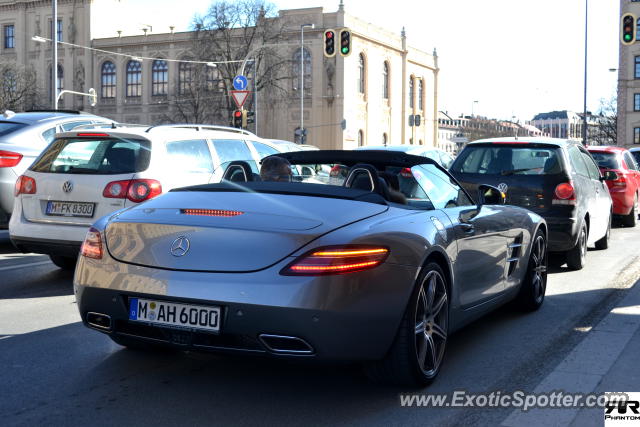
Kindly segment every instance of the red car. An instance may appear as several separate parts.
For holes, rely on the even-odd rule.
[[[587,148],[597,162],[602,172],[609,171],[614,171],[617,175],[617,180],[606,180],[613,202],[613,214],[622,216],[623,225],[634,227],[638,217],[638,203],[640,188],[640,169],[633,156],[630,151],[622,147],[610,146],[591,146]]]

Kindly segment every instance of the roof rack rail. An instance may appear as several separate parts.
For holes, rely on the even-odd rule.
[[[80,125],[73,128],[72,131],[86,129],[96,128],[100,128],[104,129],[105,128],[116,129],[122,127],[122,128],[129,127],[140,127],[144,128],[149,126],[146,124],[137,124],[123,123],[115,122],[107,123],[103,122],[101,123],[97,123]]]
[[[250,136],[258,136],[253,133],[246,130],[232,127],[216,125],[202,124],[163,124],[161,125],[157,125],[151,126],[144,132],[148,132],[147,133],[153,129],[162,128],[177,128],[194,129],[198,131],[203,130],[220,130],[237,133]]]
[[[57,113],[78,114],[92,114],[77,110],[53,109],[32,109],[30,110],[25,110],[25,112],[40,112]]]

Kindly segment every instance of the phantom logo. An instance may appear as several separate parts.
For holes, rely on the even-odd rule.
[[[640,393],[625,392],[625,398],[621,398],[621,393],[607,393],[607,401],[604,407],[604,421],[605,427],[626,426],[637,425],[640,420]]]
[[[629,414],[640,414],[640,401],[621,401],[619,402],[611,402],[606,404],[605,410],[605,414],[611,414],[617,407],[617,412],[620,414],[627,414],[627,411],[630,410]]]

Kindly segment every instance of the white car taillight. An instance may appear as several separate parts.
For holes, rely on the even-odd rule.
[[[110,198],[126,198],[131,201],[138,203],[149,199],[161,194],[162,192],[162,187],[159,181],[152,179],[136,179],[132,180],[127,180],[113,181],[107,184],[103,191],[103,197]]]
[[[316,249],[305,254],[299,257],[281,271],[281,275],[305,275],[309,276],[335,274],[341,274],[361,271],[370,269],[376,267],[384,262],[387,258],[389,254],[389,249],[385,247],[356,245],[349,245],[345,246],[329,246]]]
[[[92,226],[87,233],[84,241],[81,247],[80,251],[80,255],[90,258],[97,259],[101,259],[103,255],[102,244],[102,240],[101,235],[99,231]]]
[[[24,175],[21,175],[16,181],[15,186],[14,195],[17,196],[21,194],[35,194],[37,189],[36,185],[36,181],[32,178]]]

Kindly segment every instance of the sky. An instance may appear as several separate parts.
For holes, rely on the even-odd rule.
[[[609,100],[616,94],[617,72],[608,71],[618,67],[619,29],[619,0],[396,0],[387,5],[369,0],[344,0],[345,11],[375,25],[399,32],[405,27],[409,46],[428,52],[437,49],[440,69],[439,110],[455,115],[472,113],[492,118],[528,121],[537,113],[566,109],[579,112],[583,110],[584,74],[585,5],[588,1],[588,27],[587,106],[589,111],[598,112],[601,99]],[[169,25],[174,25],[177,31],[189,29],[194,15],[206,12],[213,0],[98,0],[96,4],[110,5],[104,12],[117,14],[118,19],[103,19],[104,26],[94,36],[115,36],[114,21],[125,34],[146,24],[152,24],[154,33],[169,31]],[[289,9],[309,7],[323,7],[325,12],[335,12],[340,0],[274,0],[277,9]]]

